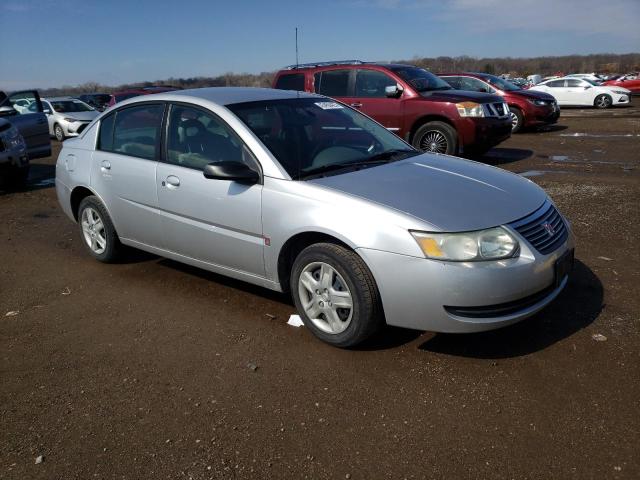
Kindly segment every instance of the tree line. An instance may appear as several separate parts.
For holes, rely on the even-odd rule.
[[[627,54],[604,54],[553,56],[526,58],[501,57],[479,58],[469,56],[424,58],[415,58],[408,60],[397,60],[398,63],[412,64],[436,72],[472,71],[499,74],[507,73],[514,77],[525,77],[531,74],[552,75],[560,73],[625,73],[633,71],[640,71],[640,53],[631,53]],[[215,77],[197,77],[177,78],[171,77],[167,79],[123,84],[115,86],[104,85],[99,82],[87,82],[76,86],[66,85],[55,88],[40,89],[43,96],[65,95],[77,95],[85,93],[100,92],[108,93],[116,91],[155,85],[169,85],[184,88],[235,86],[269,87],[275,72],[263,72],[258,74],[229,72]]]

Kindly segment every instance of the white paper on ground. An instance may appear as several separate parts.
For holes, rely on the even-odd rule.
[[[288,321],[287,320],[287,324],[295,327],[299,327],[304,325],[299,315],[291,315]]]

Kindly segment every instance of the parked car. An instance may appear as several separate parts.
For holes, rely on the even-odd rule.
[[[27,153],[30,160],[50,156],[51,154],[51,144],[47,125],[47,121],[39,94],[36,90],[29,90],[13,92],[8,95],[0,91],[0,117],[8,121],[17,128],[26,143]],[[22,101],[26,101],[29,105],[28,108],[21,111],[16,110],[13,106]]]
[[[554,97],[546,93],[522,89],[510,82],[494,75],[482,73],[444,73],[438,75],[453,87],[460,90],[489,93],[500,95],[508,104],[512,125],[512,133],[515,133],[526,127],[542,126],[556,123],[560,115],[560,110]]]
[[[452,87],[429,71],[410,65],[370,63],[354,61],[307,64],[288,67],[278,72],[273,81],[273,88],[319,93],[336,99],[362,111],[414,146],[424,151],[454,155],[462,154],[480,155],[509,137],[511,126],[508,108],[500,96],[479,93],[454,91]]]
[[[5,119],[0,118],[0,188],[11,189],[22,188],[26,184],[29,171],[29,162],[26,145],[24,139],[17,128]]]
[[[99,112],[89,105],[80,100],[69,97],[56,97],[43,99],[44,111],[47,116],[49,128],[49,133],[62,143],[66,138],[76,136],[94,119],[99,115]]]
[[[632,74],[628,74],[620,77],[614,80],[608,80],[602,83],[603,86],[612,87],[618,87],[623,88],[629,90],[633,94],[640,94],[640,78],[636,75]]]
[[[105,110],[107,107],[111,98],[111,95],[104,93],[91,93],[89,94],[83,94],[78,96],[77,98],[91,106],[100,112]]]
[[[575,74],[569,74],[564,77],[569,78],[578,78],[585,79],[595,84],[599,84],[601,83],[603,79],[598,75],[593,73],[579,73]]]
[[[613,87],[598,85],[585,79],[565,77],[566,78],[555,79],[543,82],[530,88],[529,91],[539,91],[551,94],[555,97],[559,105],[564,106],[592,106],[602,109],[620,105],[628,105],[630,101],[630,91],[621,87]]]
[[[181,87],[165,86],[150,86],[132,89],[111,93],[107,108],[125,100],[138,96],[171,91],[179,90]]]
[[[515,323],[537,312],[553,300],[566,285],[573,258],[574,239],[570,227],[540,186],[518,175],[473,161],[420,152],[365,115],[328,97],[292,91],[251,88],[209,88],[160,94],[128,100],[101,115],[78,138],[65,141],[56,166],[56,189],[61,208],[75,222],[88,253],[101,262],[116,261],[123,244],[271,289],[291,292],[301,318],[312,333],[330,344],[345,347],[359,344],[385,324],[442,332],[468,332],[488,330]]]

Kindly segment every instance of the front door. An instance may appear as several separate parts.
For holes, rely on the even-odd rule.
[[[356,74],[353,98],[348,100],[352,103],[359,104],[361,111],[383,125],[389,130],[398,133],[402,126],[403,103],[402,98],[402,93],[395,97],[387,97],[385,87],[395,87],[397,84],[396,80],[381,71],[364,69],[357,69]]]
[[[13,114],[5,118],[19,130],[25,141],[29,157],[31,159],[46,157],[51,155],[51,149],[48,124],[38,92],[34,90],[15,92],[0,102],[0,106],[11,106],[14,110]]]
[[[244,185],[231,181],[204,178],[202,169],[209,163],[219,161],[242,161],[259,171],[257,162],[241,141],[223,121],[211,112],[195,107],[182,104],[171,105],[168,119],[165,163],[158,163],[156,179],[159,204],[163,217],[163,229],[166,248],[174,253],[244,273],[261,276],[265,273],[263,255],[264,241],[262,231],[261,206],[262,184]]]

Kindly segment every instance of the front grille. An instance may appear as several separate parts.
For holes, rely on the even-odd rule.
[[[550,201],[546,201],[543,205],[532,214],[509,225],[519,233],[539,252],[546,255],[557,249],[566,239],[568,235],[568,229],[561,215],[556,209]]]
[[[485,115],[491,117],[505,117],[508,113],[508,106],[504,103],[486,103],[485,106]]]

